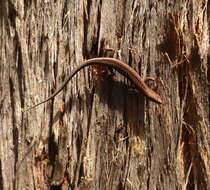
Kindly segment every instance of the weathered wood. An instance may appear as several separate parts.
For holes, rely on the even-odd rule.
[[[210,147],[209,100],[209,58],[209,2],[204,0],[198,1],[151,1],[141,0],[123,1],[119,0],[83,1],[40,1],[6,0],[0,2],[0,136],[0,189],[4,190],[15,189],[67,189],[139,189],[143,190],[164,189],[210,189]],[[110,76],[106,69],[100,67],[85,69],[75,76],[65,90],[52,101],[40,106],[28,113],[22,113],[21,109],[45,99],[58,87],[73,68],[85,59],[100,56],[109,56],[118,58],[127,63],[144,77],[150,76],[156,78],[156,85],[147,83],[160,94],[165,102],[165,105],[158,105],[146,99],[140,94],[129,88],[130,83],[120,75]]]

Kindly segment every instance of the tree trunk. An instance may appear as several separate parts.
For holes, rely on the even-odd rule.
[[[193,0],[179,1],[166,0],[162,1],[134,0],[130,1],[120,0],[46,1],[1,0],[0,5],[0,112],[0,189],[4,190],[45,189],[66,189],[77,190],[92,189],[101,190],[105,189],[150,190],[160,189],[164,190],[195,190],[205,190],[210,189],[210,140],[209,109],[209,71],[210,67],[209,38],[210,2],[203,0],[197,1]],[[150,77],[155,78],[155,82],[147,81],[148,85],[161,95],[165,103],[160,105],[150,101],[141,94],[130,88],[131,83],[124,77],[117,72],[112,77],[106,68],[98,67],[89,67],[79,72],[62,92],[52,100],[28,112],[22,112],[23,109],[41,101],[51,95],[75,67],[79,65],[82,61],[94,57],[114,57],[124,61],[137,71],[143,78]]]

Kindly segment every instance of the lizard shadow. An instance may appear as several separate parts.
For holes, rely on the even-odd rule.
[[[122,80],[120,81],[114,80],[110,77],[106,77],[104,81],[97,85],[91,90],[85,90],[85,93],[80,95],[76,93],[72,94],[65,102],[65,113],[70,114],[75,106],[77,111],[78,109],[78,113],[80,113],[82,109],[87,108],[87,113],[91,115],[95,94],[99,97],[100,102],[108,107],[108,114],[103,117],[111,118],[113,113],[116,112],[122,113],[125,127],[129,127],[133,134],[140,135],[142,126],[144,126],[144,114],[145,110],[144,101],[145,98],[142,93],[138,91],[132,87],[128,85],[132,83],[125,84]],[[58,121],[62,115],[60,111],[57,111],[53,118],[52,124]],[[118,128],[120,127],[115,127]]]

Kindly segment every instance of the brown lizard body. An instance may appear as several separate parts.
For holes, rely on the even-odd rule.
[[[99,65],[108,66],[115,69],[116,70],[120,73],[125,76],[131,81],[135,84],[138,90],[143,92],[145,96],[146,96],[153,101],[161,104],[163,103],[161,98],[159,94],[158,94],[147,86],[144,81],[136,71],[128,65],[123,62],[119,60],[114,58],[101,57],[99,58],[94,58],[83,61],[82,64],[75,68],[71,73],[66,79],[60,87],[50,96],[45,100],[25,110],[26,111],[27,111],[36,107],[39,105],[44,103],[48,101],[54,97],[60,92],[63,90],[63,89],[72,78],[75,74],[85,67],[92,65]]]

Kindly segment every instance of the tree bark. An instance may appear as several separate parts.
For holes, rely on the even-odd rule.
[[[210,3],[206,0],[197,1],[193,0],[179,1],[116,0],[76,1],[40,1],[6,0],[0,2],[0,105],[0,189],[4,190],[27,189],[94,189],[99,190],[108,189],[145,190],[166,189],[175,190],[210,189],[210,163],[209,84],[210,79],[209,70],[210,66],[209,37]],[[98,67],[87,68],[78,73],[61,93],[52,100],[28,112],[22,112],[22,109],[39,102],[51,95],[75,67],[80,64],[82,60],[100,56],[105,57],[114,57],[124,61],[137,71],[143,78],[150,77],[156,78],[154,84],[148,81],[148,85],[161,95],[165,103],[160,105],[150,101],[141,94],[131,89],[129,81],[118,73],[112,76],[106,68]]]

